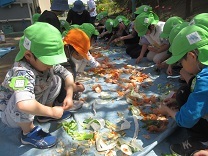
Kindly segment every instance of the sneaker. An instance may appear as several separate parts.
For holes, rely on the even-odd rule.
[[[81,108],[82,108],[82,107],[84,103],[83,101],[77,101],[73,100],[73,107],[68,110],[71,111],[75,111]]]
[[[38,116],[37,119],[38,122],[43,123],[51,121],[65,120],[71,117],[72,115],[72,113],[68,111],[64,111],[64,112],[61,118],[59,119],[54,118],[50,117],[42,116]]]
[[[26,135],[24,135],[22,134],[21,142],[24,144],[29,144],[35,146],[37,148],[43,149],[52,147],[52,146],[56,145],[57,141],[57,137],[53,136],[52,136],[48,133],[44,132],[39,126],[35,126],[37,127],[34,127],[32,131]]]
[[[177,155],[180,156],[190,156],[193,152],[197,150],[201,150],[206,149],[206,146],[201,143],[200,141],[196,140],[192,139],[194,138],[190,138],[188,139],[183,142],[179,144],[172,144],[170,147],[170,149],[172,153]]]

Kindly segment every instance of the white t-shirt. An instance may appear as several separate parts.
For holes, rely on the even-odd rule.
[[[95,0],[89,0],[88,2],[87,0],[88,10],[94,9],[92,8],[95,8],[93,12],[90,12],[90,16],[93,17],[95,17],[97,14],[96,9],[96,5],[94,1]]]

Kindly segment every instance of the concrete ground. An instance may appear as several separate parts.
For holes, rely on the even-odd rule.
[[[20,33],[16,34],[14,34],[6,36],[6,43],[0,43],[0,48],[5,47],[16,47],[16,49],[5,55],[1,58],[0,59],[0,83],[2,82],[5,76],[5,75],[10,67],[11,67],[14,61],[14,59],[19,50],[19,47],[18,46],[20,38],[22,34]]]

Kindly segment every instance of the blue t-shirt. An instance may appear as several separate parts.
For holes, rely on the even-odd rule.
[[[177,112],[175,117],[176,121],[179,126],[187,128],[191,128],[198,122],[200,118],[204,118],[208,120],[208,66],[205,66],[200,73],[197,74],[195,79],[193,80],[192,85],[193,90],[191,94],[189,96],[187,101],[181,108],[179,112]]]

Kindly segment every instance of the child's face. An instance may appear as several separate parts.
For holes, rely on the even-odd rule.
[[[185,57],[184,57],[180,60],[182,67],[183,65],[184,70],[191,74],[192,74],[196,75],[199,71],[200,73],[199,68],[199,64],[196,54],[192,52],[188,52]]]
[[[84,59],[78,52],[74,51],[72,55],[76,60],[80,60]]]
[[[39,59],[35,58],[34,54],[33,54],[29,51],[28,50],[25,54],[25,57],[28,62],[37,70],[41,72],[46,71],[53,67],[52,65],[47,65],[41,62]]]
[[[120,22],[119,25],[119,29],[120,29],[124,30],[126,27],[123,22]]]

